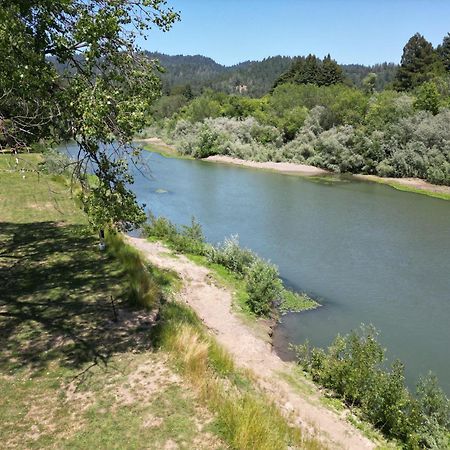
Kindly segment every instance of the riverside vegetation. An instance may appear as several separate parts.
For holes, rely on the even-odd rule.
[[[293,63],[292,67],[276,81],[271,92],[258,99],[207,90],[196,98],[188,97],[181,101],[170,96],[163,97],[154,107],[154,123],[141,136],[157,136],[174,145],[180,153],[200,158],[220,154],[256,161],[284,161],[309,164],[335,172],[346,172],[378,175],[382,177],[418,177],[436,184],[450,185],[450,65],[448,61],[450,35],[445,37],[442,44],[436,49],[420,35],[414,35],[405,46],[401,64],[393,82],[380,92],[375,91],[376,74],[368,74],[361,87],[351,86],[338,65],[328,57],[322,60],[312,55]]]
[[[450,401],[439,386],[436,377],[431,374],[419,380],[415,394],[411,394],[405,386],[404,367],[400,361],[395,361],[390,369],[386,369],[385,351],[376,340],[377,331],[372,327],[361,326],[361,328],[345,336],[338,336],[327,350],[313,348],[307,343],[293,347],[296,352],[298,362],[305,371],[311,375],[313,380],[331,391],[351,407],[357,406],[362,417],[371,423],[388,437],[398,440],[407,448],[430,448],[439,449],[450,448]]]
[[[143,226],[144,233],[147,237],[161,239],[170,245],[174,250],[203,258],[200,262],[207,263],[214,266],[220,266],[228,271],[225,275],[232,276],[239,286],[243,280],[245,288],[239,290],[240,306],[257,316],[267,317],[274,314],[277,310],[282,312],[289,311],[299,311],[316,308],[319,304],[304,294],[299,294],[285,288],[279,276],[277,267],[259,257],[249,249],[241,248],[237,236],[232,236],[216,246],[206,243],[200,224],[193,218],[190,226],[177,227],[166,218],[162,217],[156,217],[150,214],[148,223]]]
[[[390,369],[386,369],[385,351],[377,341],[377,332],[372,326],[361,326],[360,330],[352,331],[348,336],[338,336],[327,350],[311,347],[308,342],[294,347],[298,364],[317,383],[330,391],[331,395],[340,399],[364,420],[370,422],[387,437],[396,441],[404,448],[450,448],[450,401],[439,386],[436,377],[431,374],[419,380],[415,394],[411,394],[405,384],[403,363],[395,360]],[[256,316],[268,315],[277,305],[286,310],[292,308],[297,311],[315,306],[307,300],[305,305],[301,295],[283,289],[276,267],[258,257],[251,251],[240,247],[237,238],[226,239],[223,244],[213,246],[205,242],[200,224],[193,219],[190,226],[175,227],[167,218],[150,216],[149,223],[143,228],[148,237],[162,240],[175,250],[182,253],[202,256],[201,263],[217,264],[231,271],[238,279],[244,281],[245,289],[244,302]]]
[[[211,449],[285,449],[290,446],[314,450],[323,447],[315,438],[303,436],[298,428],[292,427],[272,402],[254,386],[250,375],[236,368],[231,358],[206,331],[193,312],[174,299],[181,282],[175,274],[150,266],[138,251],[125,244],[120,234],[110,229],[106,236],[107,252],[100,252],[86,217],[72,197],[70,183],[52,155],[20,155],[18,165],[12,155],[0,155],[0,241],[2,245],[0,256],[0,315],[1,365],[0,433],[6,448],[105,448],[162,448],[169,446]],[[7,185],[11,195],[5,196]],[[46,166],[45,173],[37,168]]]

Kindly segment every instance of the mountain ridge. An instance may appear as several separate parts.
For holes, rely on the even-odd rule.
[[[269,56],[261,60],[248,60],[229,66],[222,65],[211,58],[203,55],[170,55],[154,51],[146,51],[147,57],[157,59],[165,70],[161,75],[165,92],[170,93],[173,88],[177,86],[190,85],[193,93],[197,95],[206,89],[210,89],[230,94],[239,91],[239,86],[245,86],[245,89],[240,91],[252,97],[259,97],[269,92],[277,78],[289,69],[293,62],[303,56],[283,56],[279,55]],[[358,64],[340,64],[349,82],[360,87],[365,76],[373,71],[377,76],[376,90],[381,90],[393,80],[398,64],[385,62],[369,66]]]

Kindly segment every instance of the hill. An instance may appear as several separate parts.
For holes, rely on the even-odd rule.
[[[164,90],[168,93],[176,86],[190,85],[193,93],[198,94],[207,89],[228,93],[239,92],[239,86],[245,86],[240,92],[253,97],[258,97],[267,93],[271,88],[278,77],[288,70],[297,57],[279,56],[281,55],[266,58],[261,61],[247,61],[231,66],[224,66],[207,57],[200,55],[168,55],[156,52],[147,52],[149,58],[157,59],[166,70],[161,76],[164,84]],[[346,76],[353,84],[360,86],[365,76],[372,71],[378,75],[376,89],[381,90],[393,80],[397,67],[396,63],[385,63],[368,66],[357,64],[341,65]]]

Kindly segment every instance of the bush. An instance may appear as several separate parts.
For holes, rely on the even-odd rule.
[[[422,86],[417,99],[410,94],[387,91],[375,94],[370,97],[356,89],[341,85],[325,86],[284,84],[276,87],[271,95],[257,101],[245,100],[222,94],[207,93],[203,100],[196,99],[176,118],[161,123],[161,131],[156,134],[171,137],[180,152],[200,158],[218,154],[262,162],[269,161],[289,161],[309,164],[337,172],[364,173],[400,177],[419,177],[438,184],[450,184],[450,110],[428,105],[430,84]],[[206,99],[217,106],[210,115],[186,113],[202,104]],[[433,92],[441,87],[433,85]],[[422,100],[421,93],[427,97]]]
[[[211,246],[207,254],[208,262],[221,264],[233,272],[243,276],[248,268],[249,268],[256,259],[256,255],[250,250],[240,247],[239,243],[239,239],[237,235],[228,238],[221,244],[215,247]]]
[[[275,302],[279,300],[281,296],[283,288],[278,272],[277,268],[273,265],[261,259],[256,259],[248,269],[246,273],[247,291],[249,295],[248,304],[252,312],[258,315],[267,316],[272,310]]]
[[[203,233],[201,225],[198,223],[194,217],[192,217],[190,226],[183,225],[181,228],[182,229],[172,236],[172,242],[174,249],[181,252],[194,254],[197,255],[203,255],[205,252],[205,242]]]
[[[153,236],[159,238],[171,239],[177,232],[176,226],[170,222],[167,218],[163,217],[156,217],[150,212],[148,216],[148,221],[143,227],[144,233],[148,236]]]
[[[67,174],[69,170],[70,166],[70,161],[69,157],[62,152],[55,149],[45,149],[42,154],[44,160],[40,165],[43,171],[48,174],[52,174],[56,175]]]
[[[447,448],[448,441],[450,402],[438,386],[435,377],[429,377],[419,382],[416,397],[411,395],[405,385],[403,364],[398,361],[394,362],[390,371],[384,369],[385,351],[377,341],[377,331],[372,327],[362,326],[359,331],[355,331],[344,337],[338,336],[327,351],[310,347],[308,343],[295,347],[299,364],[312,375],[313,380],[330,389],[350,406],[358,405],[364,417],[389,437],[399,439],[409,448]]]

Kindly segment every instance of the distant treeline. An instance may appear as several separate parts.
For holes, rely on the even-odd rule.
[[[171,56],[156,52],[147,52],[148,58],[157,59],[166,70],[161,76],[165,93],[169,94],[188,86],[194,95],[199,95],[206,89],[230,94],[238,92],[239,86],[245,86],[243,94],[253,97],[259,97],[268,93],[278,78],[289,70],[294,63],[305,58],[280,56],[269,57],[260,61],[247,61],[229,67],[218,64],[214,60],[200,55],[190,56],[179,55]],[[360,87],[364,78],[370,73],[377,73],[376,89],[380,90],[393,81],[398,65],[391,63],[384,63],[368,66],[354,64],[341,66],[348,83]]]
[[[175,87],[154,105],[153,125],[146,133],[160,136],[176,145],[180,151],[198,157],[223,154],[256,161],[289,161],[309,164],[337,172],[363,173],[395,177],[419,177],[438,184],[450,184],[450,34],[444,38],[442,44],[435,49],[423,36],[416,34],[407,43],[398,69],[391,65],[382,65],[367,73],[363,66],[352,66],[353,74],[357,74],[358,84],[350,82],[345,70],[328,55],[323,60],[313,55],[295,59],[285,71],[276,77],[265,95],[255,98],[237,92],[230,94],[207,88],[197,97],[189,85]],[[390,80],[382,91],[378,91],[380,75]],[[212,68],[215,63],[209,59]]]

